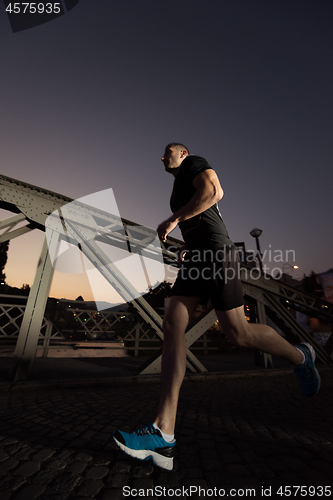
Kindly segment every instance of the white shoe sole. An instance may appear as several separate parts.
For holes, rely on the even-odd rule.
[[[137,450],[131,449],[127,447],[123,444],[118,441],[114,436],[113,438],[120,449],[130,456],[138,459],[143,460],[151,458],[154,464],[159,467],[171,471],[173,468],[173,457],[165,457],[151,450]]]

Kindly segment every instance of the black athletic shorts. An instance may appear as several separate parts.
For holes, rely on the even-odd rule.
[[[200,296],[206,303],[210,299],[214,309],[222,311],[230,310],[243,305],[243,292],[240,277],[240,264],[236,246],[225,246],[218,249],[210,249],[190,250],[185,254],[185,258],[179,270],[178,275],[171,292],[171,296]]]

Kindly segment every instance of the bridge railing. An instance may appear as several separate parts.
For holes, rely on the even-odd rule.
[[[156,351],[162,347],[162,342],[148,324],[143,321],[141,317],[125,310],[112,310],[98,311],[92,307],[92,303],[77,301],[49,299],[45,312],[40,332],[38,346],[43,348],[43,354],[46,358],[50,349],[89,347],[94,348],[122,349],[131,352],[135,356],[144,355],[148,351]],[[20,295],[0,295],[0,346],[15,346],[18,337],[26,306],[27,297]],[[191,349],[201,351],[206,355],[209,351],[217,349],[213,344],[205,332]]]

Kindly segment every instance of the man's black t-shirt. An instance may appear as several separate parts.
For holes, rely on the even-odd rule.
[[[208,209],[196,216],[181,222],[178,224],[182,233],[185,243],[188,249],[215,248],[219,248],[223,246],[232,244],[218,208],[217,203]],[[204,158],[198,156],[190,155],[184,159],[176,176],[170,201],[170,206],[173,213],[187,204],[196,192],[193,182],[194,179],[199,173],[212,168]]]

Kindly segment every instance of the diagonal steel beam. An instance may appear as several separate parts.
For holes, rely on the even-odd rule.
[[[30,291],[22,323],[14,354],[12,365],[10,372],[10,376],[14,381],[23,380],[27,378],[32,370],[35,357],[46,304],[53,276],[53,267],[49,257],[47,241],[45,237],[33,284]]]

